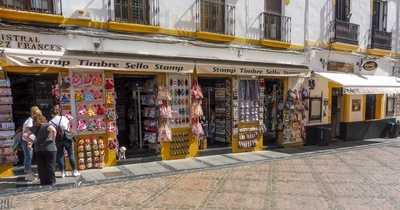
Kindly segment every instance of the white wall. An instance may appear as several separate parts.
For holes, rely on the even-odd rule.
[[[354,122],[363,121],[363,114],[365,114],[361,111],[365,110],[363,106],[364,106],[363,97],[362,95],[351,95],[350,98],[350,122]],[[361,104],[360,109],[359,111],[352,111],[352,101],[355,100],[360,100]]]
[[[83,17],[77,13],[79,9],[85,12],[83,16],[90,19],[98,21],[108,21],[108,0],[62,0],[62,4],[63,14],[65,17],[76,18]],[[113,3],[113,1],[110,2]]]
[[[291,28],[291,42],[294,44],[304,45],[304,26],[305,6],[305,0],[291,0],[289,4],[284,6],[284,15],[287,16],[291,17],[291,23],[292,21]],[[316,0],[312,0],[310,1],[314,1]]]
[[[196,14],[196,0],[160,0],[160,26],[166,28],[183,30],[194,31],[196,30],[196,24],[195,20]]]
[[[159,6],[160,12],[159,14],[160,26],[164,28],[196,31],[196,0],[159,0],[160,5]],[[235,6],[235,35],[241,37],[246,37],[256,39],[258,39],[260,33],[258,16],[264,11],[264,0],[227,0],[227,3]],[[109,18],[114,16],[114,0],[63,0],[63,14],[65,17],[78,18],[86,18],[98,21],[107,21]],[[290,1],[288,5],[282,4],[284,15],[291,17],[291,33],[292,43],[300,45],[304,44],[304,22],[305,0]],[[83,16],[77,13],[78,9],[85,12]],[[111,14],[109,14],[108,6],[110,1]]]

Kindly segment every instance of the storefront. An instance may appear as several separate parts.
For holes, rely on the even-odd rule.
[[[206,106],[206,115],[212,112],[214,117],[204,117],[207,119],[216,119],[212,125],[210,120],[206,121],[205,126],[206,130],[211,130],[218,135],[220,133],[231,138],[230,143],[233,152],[241,152],[259,150],[263,149],[264,145],[297,146],[302,145],[303,131],[301,127],[305,113],[301,113],[298,118],[295,105],[300,105],[299,100],[303,85],[301,84],[302,78],[309,76],[307,68],[303,66],[294,66],[272,65],[269,67],[261,66],[239,65],[215,64],[198,64],[196,74],[203,88],[206,92],[210,90],[210,86],[221,93],[219,94],[214,93],[215,97],[219,96],[219,106],[211,106],[207,101],[203,104]],[[230,125],[227,119],[233,119]],[[227,138],[221,140],[229,141]],[[211,123],[212,130],[209,128]],[[227,89],[231,86],[231,90]]]
[[[400,91],[400,83],[396,77],[389,76],[369,75],[363,75],[351,73],[327,72],[317,72],[314,77],[321,82],[324,82],[327,86],[328,106],[327,113],[331,129],[332,137],[347,140],[360,140],[364,139],[384,137],[388,122],[395,122],[396,97]]]
[[[183,158],[195,156],[198,148],[197,143],[192,135],[190,118],[191,98],[191,77],[194,67],[194,63],[175,62],[159,60],[147,60],[107,57],[65,56],[61,53],[44,54],[16,53],[11,50],[4,52],[2,60],[2,72],[4,87],[4,100],[9,102],[3,106],[4,118],[10,124],[4,125],[8,130],[2,130],[1,135],[5,137],[1,140],[2,152],[2,162],[5,166],[1,174],[9,174],[12,163],[11,138],[14,134],[15,124],[20,126],[29,115],[29,108],[33,105],[39,105],[48,116],[52,105],[60,104],[64,115],[71,117],[71,128],[77,139],[76,152],[79,169],[101,168],[108,165],[115,165],[117,160],[117,152],[120,147],[127,147],[127,157],[161,156],[163,160]]]

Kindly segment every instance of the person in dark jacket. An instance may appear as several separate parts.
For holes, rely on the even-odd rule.
[[[56,181],[55,173],[56,157],[57,150],[55,142],[56,132],[56,128],[48,123],[46,118],[42,115],[34,115],[33,118],[33,125],[30,129],[32,133],[33,133],[35,137],[34,142],[34,149],[36,160],[37,158],[38,172],[41,185],[55,185]]]

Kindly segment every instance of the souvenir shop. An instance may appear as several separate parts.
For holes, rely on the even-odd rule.
[[[260,67],[208,64],[199,64],[196,71],[199,82],[205,96],[203,100],[204,120],[203,126],[209,143],[211,138],[218,139],[218,134],[221,133],[231,138],[231,146],[233,152],[241,152],[259,150],[263,149],[264,145],[269,146],[279,145],[288,146],[301,146],[304,135],[304,126],[306,119],[306,111],[308,100],[308,91],[303,84],[299,84],[299,78],[308,77],[308,72],[307,68],[302,66],[297,68],[291,67],[272,68]],[[224,130],[217,132],[219,128],[229,128]],[[226,108],[228,103],[231,104],[230,108]],[[227,119],[232,119],[230,124]],[[229,92],[226,87],[231,88]],[[218,121],[219,117],[223,118]]]
[[[231,124],[232,120],[231,115],[231,107],[232,99],[231,92],[232,88],[231,83],[231,78],[223,77],[198,77],[198,82],[203,94],[202,105],[203,115],[201,121],[202,126],[204,130],[204,138],[199,145],[201,149],[223,147],[229,147],[231,140],[231,136],[232,130]]]
[[[159,155],[162,160],[185,158],[196,156],[198,148],[195,135],[199,136],[201,131],[194,122],[200,122],[200,116],[191,113],[192,99],[195,101],[201,98],[199,93],[192,96],[193,83],[191,74],[195,65],[188,63],[176,63],[156,61],[140,61],[128,68],[103,67],[99,68],[87,67],[81,61],[82,57],[62,57],[63,62],[53,62],[31,66],[30,57],[26,55],[20,55],[8,54],[8,63],[3,66],[0,94],[0,118],[4,120],[0,134],[1,139],[0,143],[1,161],[5,169],[1,169],[2,175],[12,173],[12,164],[15,159],[11,148],[12,142],[11,138],[15,132],[15,124],[21,124],[29,115],[30,106],[37,105],[44,110],[49,111],[54,104],[59,104],[64,115],[70,118],[70,127],[76,138],[76,153],[79,170],[101,168],[108,165],[115,165],[118,160],[118,149],[123,146],[127,148],[126,157],[142,157],[152,155]],[[128,60],[107,58],[102,60],[88,57],[86,63],[113,63],[123,67],[136,61]],[[42,60],[48,57],[37,57]]]

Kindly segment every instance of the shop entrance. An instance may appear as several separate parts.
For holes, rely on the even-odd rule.
[[[264,124],[266,128],[264,135],[264,145],[267,145],[269,147],[276,146],[278,137],[278,133],[283,130],[283,113],[282,113],[284,106],[284,96],[283,92],[284,92],[283,80],[279,79],[264,79],[265,86],[264,115]]]
[[[114,79],[116,95],[116,109],[117,115],[118,139],[120,146],[124,146],[127,148],[126,155],[127,158],[132,158],[155,155],[159,153],[159,145],[157,142],[158,122],[157,118],[156,95],[156,82],[155,77],[150,76],[136,77],[121,75],[115,75]]]
[[[13,99],[13,118],[16,128],[22,126],[25,121],[30,115],[30,108],[33,106],[38,106],[46,117],[47,119],[51,119],[51,109],[55,102],[54,98],[52,95],[52,86],[58,83],[58,74],[20,74],[8,73],[7,75],[10,80]]]
[[[332,91],[332,104],[331,115],[332,137],[335,138],[340,136],[340,131],[341,111],[341,103],[342,105],[341,89],[339,88],[333,88]]]
[[[202,106],[204,117],[202,121],[202,125],[204,129],[207,139],[207,148],[227,147],[231,140],[231,81],[226,78],[199,78],[199,84],[202,90],[204,97],[202,102]]]

